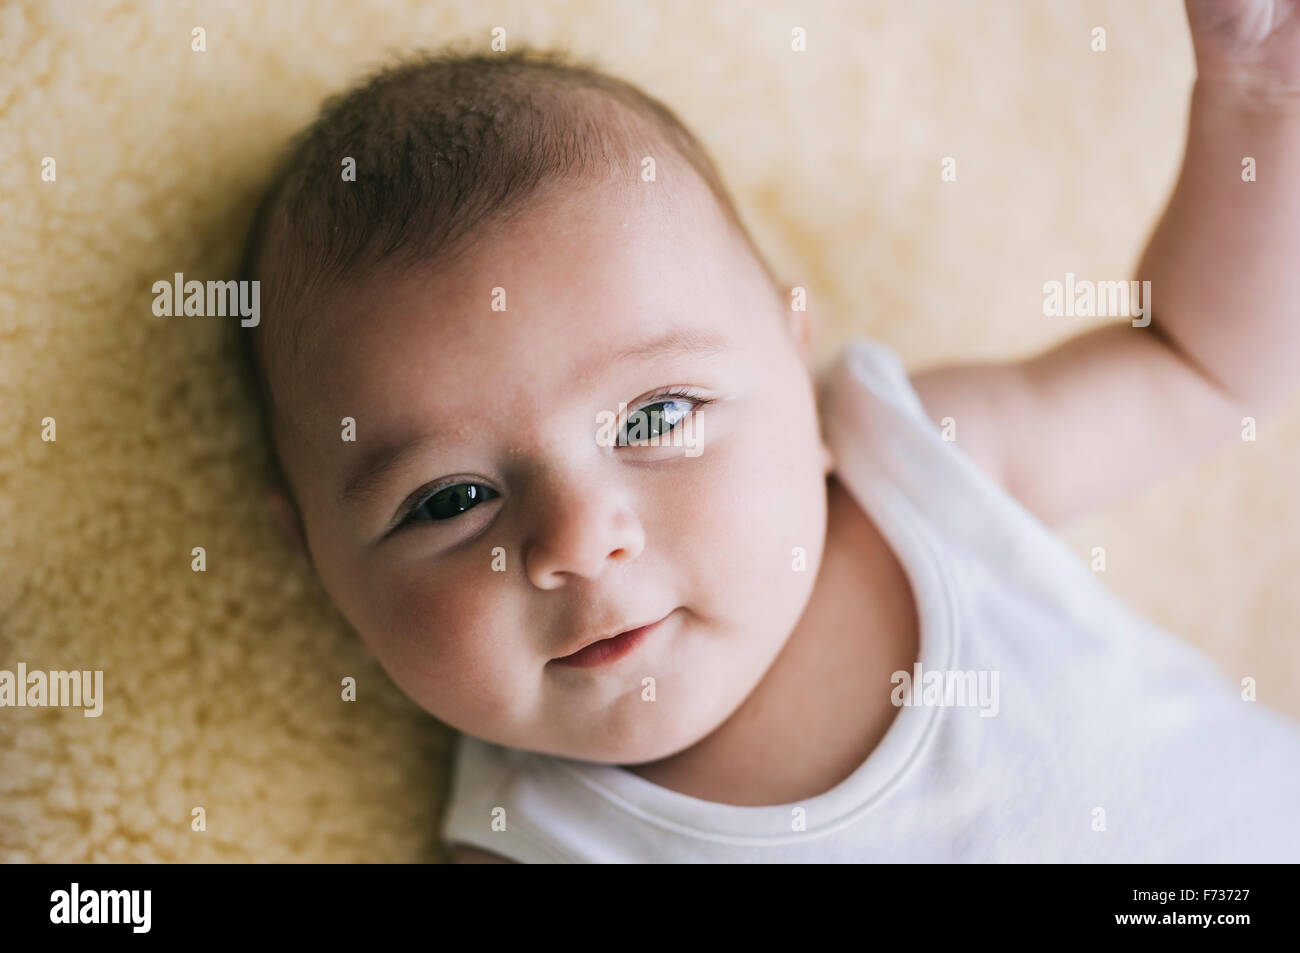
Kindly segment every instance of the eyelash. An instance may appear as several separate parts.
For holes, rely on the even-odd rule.
[[[450,482],[435,483],[417,490],[407,499],[411,502],[402,505],[394,529],[399,530],[413,523],[411,516],[435,495],[443,490],[459,485],[462,481],[454,480]],[[676,387],[653,395],[645,400],[634,412],[672,400],[682,400],[691,402],[694,406],[690,412],[696,412],[701,408],[715,402],[716,398],[706,397],[688,388]],[[426,522],[443,523],[454,521],[453,517],[447,520],[431,520]]]

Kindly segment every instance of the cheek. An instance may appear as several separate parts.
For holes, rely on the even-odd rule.
[[[806,598],[820,558],[825,532],[826,492],[815,413],[799,394],[776,414],[747,414],[743,425],[731,426],[689,463],[689,476],[674,488],[660,539],[691,567],[699,585],[698,596],[705,600],[724,600],[731,608],[716,603],[716,611],[734,616],[742,603],[753,605],[755,612],[772,611],[777,601],[796,603]]]
[[[456,659],[469,652],[474,644],[474,634],[470,629],[471,622],[482,605],[485,580],[462,568],[451,576],[443,569],[422,573],[407,566],[400,569],[382,595],[385,607],[383,622],[387,637],[397,651],[417,657]]]
[[[403,568],[399,574],[390,574],[382,588],[373,590],[369,602],[381,606],[372,631],[376,652],[394,680],[427,710],[453,724],[473,724],[487,713],[500,710],[500,699],[518,679],[524,647],[508,640],[521,629],[505,616],[507,574],[492,572],[490,555],[485,553],[480,570],[467,562],[434,570]]]

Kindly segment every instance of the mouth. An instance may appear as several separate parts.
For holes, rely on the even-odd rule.
[[[558,664],[578,668],[588,668],[611,663],[627,655],[664,625],[676,610],[674,609],[657,621],[621,632],[613,636],[595,641],[571,654],[551,660]]]

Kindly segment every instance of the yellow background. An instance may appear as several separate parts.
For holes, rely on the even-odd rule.
[[[401,695],[363,652],[308,570],[274,535],[260,488],[265,457],[220,319],[153,317],[150,285],[158,279],[231,277],[250,202],[286,136],[312,119],[321,99],[401,51],[467,39],[485,48],[491,27],[505,26],[510,43],[566,46],[664,99],[711,149],[757,238],[785,279],[808,287],[819,315],[818,359],[829,360],[849,333],[889,343],[913,370],[943,361],[1024,356],[1089,326],[1083,319],[1042,316],[1042,283],[1065,277],[1126,279],[1171,187],[1181,154],[1193,60],[1181,3],[772,2],[298,3],[14,3],[0,10],[0,668],[103,669],[107,700],[98,720],[74,710],[0,709],[0,859],[52,861],[413,861],[438,859],[437,827],[450,734]],[[1300,405],[1261,424],[1259,436],[1062,530],[1082,559],[1098,544],[1107,548],[1106,582],[1138,611],[1205,649],[1232,678],[1256,677],[1261,701],[1300,716]],[[358,703],[338,700],[342,676],[358,678]],[[57,158],[57,183],[40,181],[41,158]],[[956,157],[958,181],[940,182],[942,157]],[[1107,52],[1090,52],[1092,27],[1107,29]],[[207,572],[190,571],[193,546],[206,547]],[[807,30],[807,52],[789,50],[794,26]],[[207,53],[190,50],[193,27],[206,28]],[[40,440],[45,416],[57,418],[57,443]],[[207,831],[190,831],[193,807],[206,808]]]

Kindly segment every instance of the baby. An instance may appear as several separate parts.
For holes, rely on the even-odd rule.
[[[1188,3],[1198,66],[1185,164],[1176,192],[1139,266],[1152,319],[1106,325],[1026,362],[939,368],[909,378],[892,350],[859,337],[818,376],[803,293],[773,278],[704,150],[668,109],[631,86],[561,56],[532,52],[424,57],[385,71],[334,101],[293,145],[255,217],[241,277],[262,282],[262,322],[242,335],[280,470],[272,506],[339,608],[400,689],[461,734],[443,833],[458,861],[1300,861],[1300,726],[1247,698],[1201,654],[1127,610],[1048,528],[1239,438],[1243,417],[1267,417],[1300,381],[1300,11],[1295,3]],[[1243,156],[1257,163],[1258,181],[1243,181]]]

